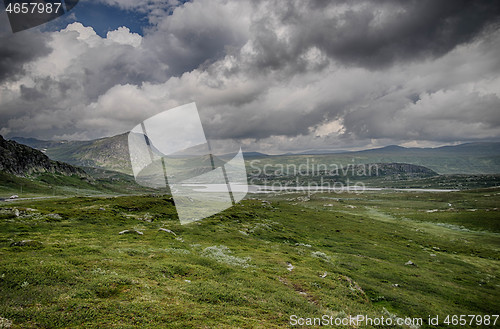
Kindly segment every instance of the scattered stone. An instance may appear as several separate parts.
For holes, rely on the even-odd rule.
[[[430,256],[432,257],[436,257],[436,254],[431,253]]]
[[[41,247],[42,245],[42,243],[38,241],[32,240],[20,240],[22,241],[13,242],[9,245],[12,247],[16,246],[23,247]]]
[[[119,235],[131,233],[135,233],[139,235],[143,235],[143,232],[136,230],[124,230],[118,233],[121,234]]]
[[[191,280],[185,279],[184,281],[188,283],[191,283]]]
[[[13,211],[15,216],[18,217],[20,216],[20,211],[16,208],[15,207]]]
[[[105,211],[106,209],[102,207],[100,207],[99,210],[101,211]]]
[[[6,318],[0,317],[0,328],[11,328],[12,326],[12,321]]]
[[[406,262],[405,265],[408,266],[418,266],[410,260]]]
[[[62,218],[59,214],[55,213],[50,213],[46,215],[47,218],[55,220],[61,220]]]
[[[157,230],[162,231],[173,234],[175,236],[177,236],[174,232],[169,229],[164,228],[160,228]]]
[[[287,262],[288,268],[287,266],[287,270],[291,272],[294,268],[294,267],[291,263]]]
[[[393,287],[400,287],[400,285],[396,283],[391,285]]]
[[[325,278],[327,276],[328,272],[325,271],[322,275],[320,275],[321,278]]]

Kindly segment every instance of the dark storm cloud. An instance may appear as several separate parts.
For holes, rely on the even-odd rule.
[[[262,69],[282,69],[289,65],[295,65],[302,54],[315,47],[326,53],[331,58],[344,64],[375,69],[387,67],[394,63],[441,56],[460,44],[468,42],[482,32],[484,28],[492,24],[498,28],[500,13],[500,3],[493,1],[440,0],[386,1],[323,2],[319,1],[309,2],[296,1],[273,2],[270,9],[275,15],[265,15],[259,19],[253,21],[252,27],[254,44],[258,52],[254,59],[254,64]],[[286,29],[284,36],[280,37],[279,29]]]
[[[146,81],[156,83],[163,81],[167,78],[167,74],[161,69],[161,62],[149,52],[143,49],[137,48],[127,45],[121,45],[113,44],[88,49],[85,54],[75,60],[76,67],[68,70],[78,72],[74,76],[75,80],[73,84],[82,85],[89,100],[94,101],[101,95],[114,86],[119,85],[131,84],[138,85]]]
[[[11,79],[15,77],[21,76],[25,73],[23,65],[40,57],[48,54],[50,50],[46,43],[48,39],[47,35],[34,31],[25,31],[18,34],[6,33],[0,34],[0,83],[7,79]]]
[[[237,5],[222,5],[217,2],[200,1],[187,4],[177,9],[171,16],[165,16],[153,30],[148,33],[144,40],[145,47],[151,50],[163,63],[167,64],[169,74],[177,76],[197,68],[203,64],[208,65],[225,56],[228,48],[238,49],[246,43],[247,37],[246,25],[244,21],[234,19],[239,13]],[[241,2],[242,8],[239,10],[244,10],[245,4]]]

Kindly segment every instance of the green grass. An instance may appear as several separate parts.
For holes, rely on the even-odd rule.
[[[17,195],[22,198],[27,197],[62,196],[66,197],[71,196],[94,195],[130,194],[145,193],[155,191],[151,189],[137,185],[131,176],[114,172],[101,170],[90,168],[86,168],[93,177],[80,177],[76,175],[68,176],[60,174],[48,173],[37,174],[30,177],[20,177],[0,171],[0,199],[9,197],[12,195]]]
[[[0,317],[10,320],[16,328],[287,328],[292,314],[304,317],[319,317],[326,314],[338,317],[361,314],[377,317],[391,313],[400,317],[457,314],[496,314],[500,308],[499,252],[500,240],[500,189],[481,190],[447,193],[380,192],[352,193],[318,193],[309,197],[295,193],[263,196],[247,200],[219,214],[192,224],[180,226],[171,197],[154,195],[111,197],[84,197],[0,203]],[[145,234],[117,234],[124,229],[139,230]],[[33,240],[23,246],[11,245],[22,240]],[[157,230],[161,227],[168,228],[177,235]],[[409,259],[418,266],[404,265]],[[287,268],[290,262],[294,267],[291,272]]]

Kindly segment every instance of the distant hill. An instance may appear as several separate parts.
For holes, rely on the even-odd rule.
[[[425,166],[441,174],[495,174],[500,173],[500,143],[488,142],[483,142],[479,143],[467,143],[458,145],[437,147],[438,148],[407,148],[394,145],[388,146],[381,148],[354,152],[343,155],[355,159],[356,162],[361,161],[390,163],[391,162],[402,162]]]
[[[242,152],[245,159],[256,158],[260,158],[272,156],[270,155],[258,152]],[[219,155],[219,158],[227,160],[231,159],[236,155],[236,151],[235,153],[229,153],[221,155]]]
[[[358,151],[330,154],[294,155],[271,156],[264,159],[259,159],[261,165],[268,164],[272,165],[281,164],[292,164],[299,165],[307,162],[316,164],[335,165],[342,167],[351,164],[386,163],[405,163],[423,166],[431,169],[440,174],[500,174],[500,143],[485,142],[483,143],[469,143],[458,145],[433,148],[409,148],[393,145],[380,148]]]
[[[440,174],[495,174],[500,173],[500,143],[490,142],[479,142],[433,148],[409,148],[393,145],[360,151],[312,150],[305,151],[298,154],[270,155],[257,152],[244,152],[244,156],[247,162],[256,161],[273,164],[303,164],[308,159],[317,163],[332,164],[343,166],[350,164],[383,163],[403,163],[424,166]],[[42,141],[31,138],[16,137],[15,140],[41,150],[52,159],[83,167],[103,168],[128,174],[132,174],[128,148],[127,132],[116,136],[87,141]],[[223,159],[228,159],[229,154],[219,156]],[[188,153],[194,150],[187,150]]]
[[[132,170],[128,148],[128,144],[127,133],[111,137],[107,137],[89,141],[65,141],[59,142],[47,141],[43,141],[31,138],[27,139],[16,137],[14,139],[20,142],[24,142],[28,145],[38,149],[42,151],[52,159],[65,162],[76,166],[100,168],[111,170],[128,174],[132,174]]]
[[[425,177],[429,177],[438,176],[438,173],[426,167],[418,165],[403,163],[372,163],[370,164],[366,164],[355,166],[349,171],[358,172],[357,177],[359,177],[361,172],[363,175],[363,169],[367,168],[372,169],[365,173],[365,176],[383,176],[385,177],[390,176],[394,178],[399,177],[410,178]]]
[[[0,135],[0,171],[18,176],[27,176],[39,173],[55,173],[67,176],[75,175],[84,177],[87,176],[84,170],[75,167],[68,164],[57,161],[50,160],[48,156],[37,150],[25,145],[20,144],[14,141],[7,141]]]
[[[418,148],[414,147],[408,148],[395,145],[391,145],[379,148],[365,150],[353,152],[348,152],[352,154],[365,154],[369,153],[380,154],[390,154],[388,153],[397,154],[435,154],[437,155],[446,153],[451,154],[461,154],[477,156],[481,156],[500,155],[500,143],[490,142],[478,142],[476,143],[467,143],[456,145],[452,145],[433,148]]]
[[[289,152],[282,155],[315,155],[332,154],[345,153],[349,153],[352,151],[340,150],[318,150],[314,149],[312,150],[308,150],[297,152]]]

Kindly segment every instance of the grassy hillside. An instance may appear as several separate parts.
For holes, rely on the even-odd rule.
[[[500,192],[497,188],[473,191],[444,193],[326,193],[309,196],[294,193],[247,200],[221,213],[191,225],[180,226],[170,197],[153,196],[106,198],[72,198],[61,200],[30,201],[0,204],[0,317],[14,328],[111,328],[288,328],[292,314],[306,318],[326,315],[339,319],[362,314],[372,317],[415,318],[440,315],[440,327],[447,327],[442,322],[447,314],[496,314],[500,308],[500,225],[498,209]],[[124,230],[136,230],[142,233],[118,234]],[[157,230],[165,227],[174,233]]]
[[[123,174],[94,169],[87,169],[93,178],[74,175],[69,176],[55,173],[43,173],[38,175],[27,177],[20,177],[4,172],[0,171],[0,199],[8,198],[12,195],[17,195],[22,198],[28,197],[51,196],[74,196],[112,194],[132,194],[150,192],[161,192],[165,193],[168,190],[154,190],[140,186],[134,182],[133,177]]]

